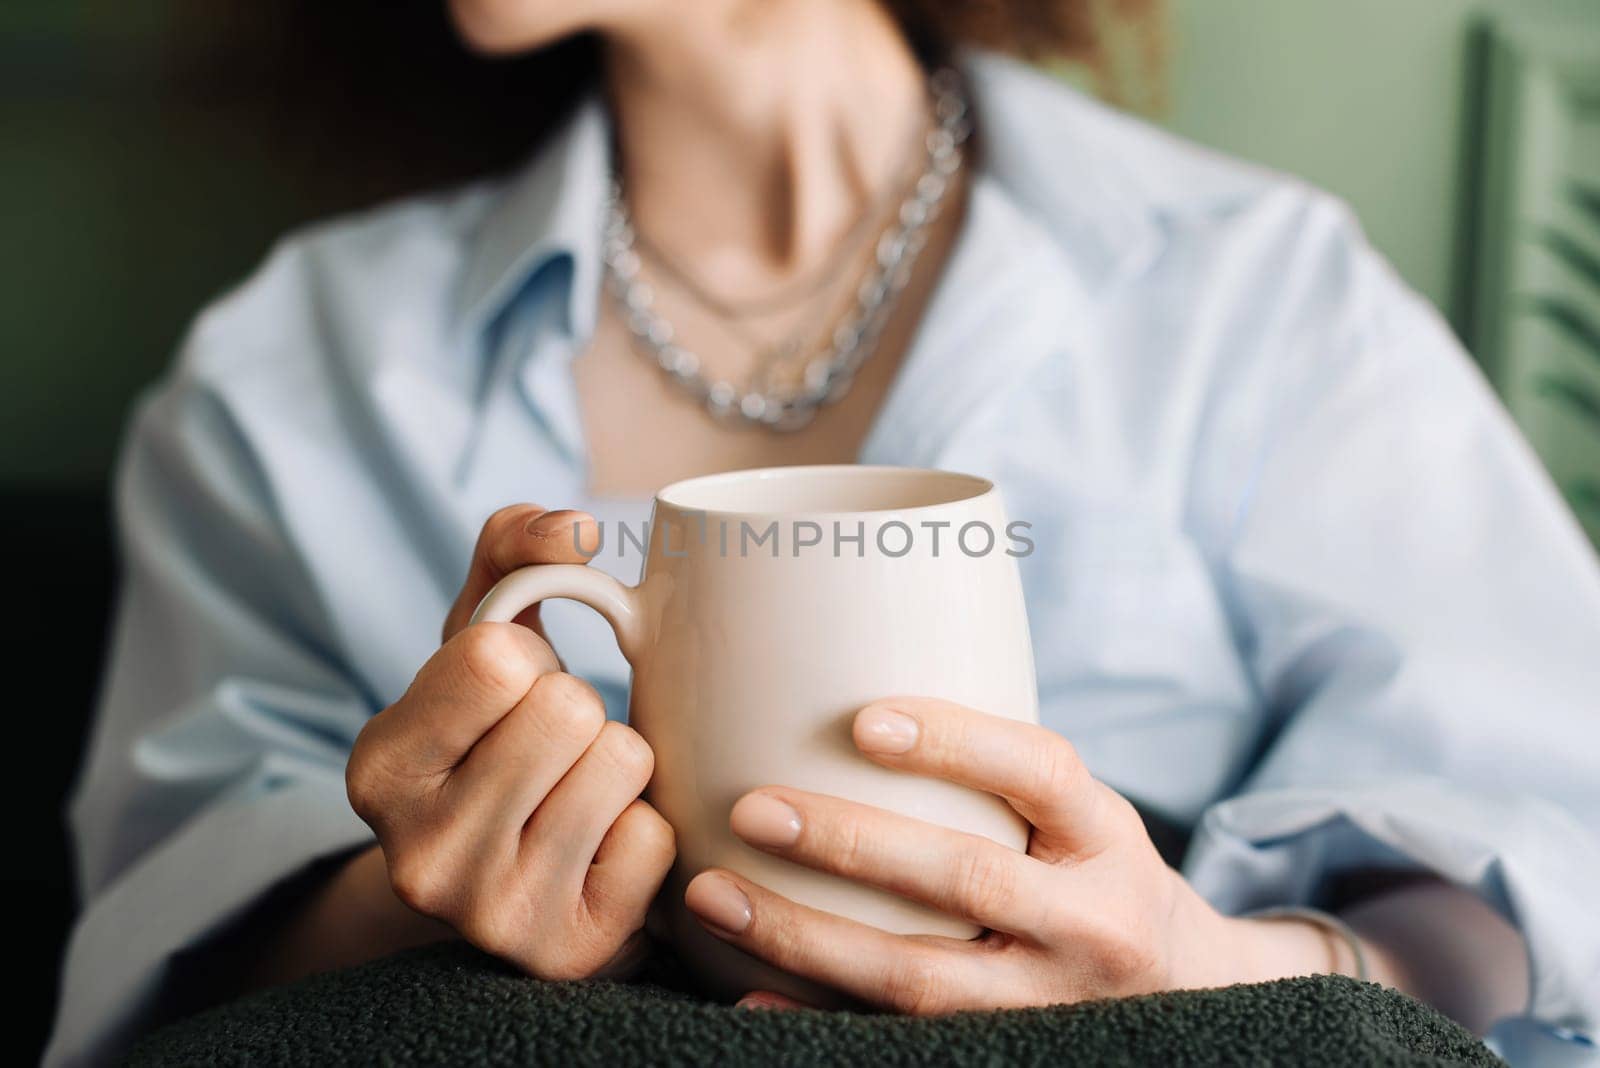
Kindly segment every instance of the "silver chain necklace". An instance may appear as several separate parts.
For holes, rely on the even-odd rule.
[[[711,380],[701,373],[699,356],[676,342],[672,324],[653,309],[654,292],[639,276],[641,264],[620,183],[614,181],[607,201],[603,249],[608,284],[636,349],[717,419],[784,433],[802,428],[814,418],[820,408],[844,398],[861,366],[872,353],[900,295],[912,277],[915,263],[963,160],[961,147],[970,131],[959,75],[949,68],[930,75],[929,88],[936,125],[926,136],[926,164],[888,229],[879,238],[870,270],[859,286],[853,307],[835,327],[828,343],[806,364],[801,385],[773,389],[741,388],[726,380]]]

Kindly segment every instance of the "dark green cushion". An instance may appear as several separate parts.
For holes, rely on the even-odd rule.
[[[654,983],[547,983],[530,980],[463,946],[428,948],[250,996],[171,1026],[147,1038],[132,1055],[134,1065],[355,1064],[408,1065],[868,1064],[1299,1065],[1492,1065],[1501,1063],[1466,1031],[1416,1001],[1379,987],[1334,976],[1042,1009],[968,1013],[928,1020],[850,1012],[739,1010]]]

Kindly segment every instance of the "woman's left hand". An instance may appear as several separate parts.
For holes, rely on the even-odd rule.
[[[752,846],[803,865],[882,888],[983,926],[986,935],[971,941],[929,936],[899,936],[796,903],[720,868],[700,873],[686,889],[686,904],[713,934],[778,967],[882,1007],[913,1014],[1049,1004],[1256,980],[1335,969],[1338,949],[1323,931],[1306,923],[1223,918],[1160,858],[1132,804],[1089,774],[1066,739],[1049,730],[931,699],[904,699],[867,706],[854,719],[854,742],[867,757],[889,768],[948,780],[1003,797],[1032,826],[1026,855],[979,835],[954,831],[862,804],[788,788],[766,786],[742,797],[731,813],[732,830]],[[746,1002],[773,1005],[785,999],[757,992]]]

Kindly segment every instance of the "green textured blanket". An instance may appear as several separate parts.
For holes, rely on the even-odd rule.
[[[1312,1065],[1493,1065],[1501,1063],[1467,1032],[1419,1003],[1373,985],[1329,976],[1035,1010],[971,1013],[923,1020],[850,1012],[744,1010],[713,1004],[657,983],[543,983],[522,977],[463,946],[428,948],[257,994],[172,1025],[143,1040],[131,1057],[134,1065],[679,1065],[702,1064],[825,1065]]]

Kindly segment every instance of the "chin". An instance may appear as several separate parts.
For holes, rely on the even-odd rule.
[[[608,3],[574,3],[567,0],[448,0],[448,9],[457,32],[465,44],[474,51],[489,55],[503,55],[535,50],[577,33],[594,28],[599,9],[614,6]]]

